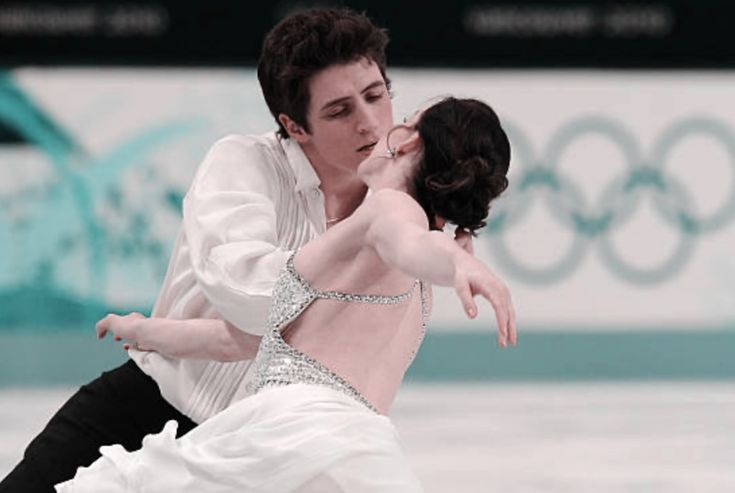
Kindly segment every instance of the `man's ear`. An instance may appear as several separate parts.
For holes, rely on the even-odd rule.
[[[292,119],[287,115],[281,112],[278,116],[278,120],[285,129],[289,136],[295,140],[300,143],[304,143],[310,138],[310,134],[299,124]]]
[[[423,142],[417,130],[409,138],[397,146],[396,150],[398,155],[410,153],[418,151],[422,148]]]

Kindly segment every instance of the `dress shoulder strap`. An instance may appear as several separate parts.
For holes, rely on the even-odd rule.
[[[316,298],[347,302],[390,305],[401,303],[411,298],[417,286],[421,286],[422,300],[422,314],[424,311],[424,290],[422,281],[416,280],[410,289],[403,293],[395,295],[356,294],[330,290],[331,291],[322,291],[318,290],[309,284],[296,270],[293,262],[296,252],[294,252],[289,258],[287,262],[287,268],[292,276],[301,284],[306,287]]]
[[[429,288],[426,282],[422,280],[417,281],[420,285],[421,307],[422,324],[425,330],[427,325],[430,314],[429,305]]]

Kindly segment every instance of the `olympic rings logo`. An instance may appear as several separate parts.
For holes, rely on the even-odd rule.
[[[614,275],[626,281],[639,284],[654,284],[669,279],[681,270],[693,253],[697,236],[712,233],[726,226],[735,215],[735,137],[728,126],[711,118],[692,118],[674,123],[663,132],[654,144],[649,156],[643,154],[633,134],[622,125],[606,117],[583,117],[566,124],[551,139],[542,162],[534,156],[532,147],[521,131],[513,125],[504,125],[512,143],[514,155],[526,164],[508,192],[494,206],[486,231],[494,255],[512,276],[533,284],[551,284],[569,276],[580,264],[591,247],[597,246],[600,257]],[[689,136],[703,136],[711,138],[723,148],[733,169],[730,195],[710,215],[697,215],[693,210],[692,195],[677,177],[667,172],[666,167],[675,146]],[[576,139],[595,134],[608,140],[621,150],[628,172],[614,179],[604,188],[597,205],[591,207],[586,204],[581,191],[569,177],[558,171],[559,163],[563,154]],[[678,235],[678,242],[671,255],[656,266],[643,268],[632,265],[616,252],[609,233],[627,222],[636,210],[644,196],[650,197],[655,211]],[[503,234],[521,222],[539,197],[545,198],[547,208],[557,221],[575,233],[569,249],[552,265],[537,268],[526,265],[508,248]]]

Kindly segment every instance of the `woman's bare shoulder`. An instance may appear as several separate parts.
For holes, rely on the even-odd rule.
[[[392,236],[392,232],[405,227],[406,223],[414,223],[424,228],[428,225],[426,215],[418,203],[407,193],[390,189],[382,189],[371,193],[350,217],[334,226],[322,235],[312,240],[299,251],[296,260],[297,266],[315,275],[318,270],[327,268],[347,259],[354,259],[362,250],[373,248],[369,237],[373,237],[377,234]]]

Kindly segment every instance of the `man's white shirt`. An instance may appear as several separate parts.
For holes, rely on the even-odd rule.
[[[242,330],[257,335],[264,332],[273,286],[290,253],[325,231],[324,200],[318,177],[298,144],[291,139],[280,140],[274,132],[259,136],[230,135],[215,143],[202,162],[184,199],[182,225],[176,240],[164,282],[151,316],[177,319],[200,318],[224,318]],[[156,381],[164,398],[185,415],[200,423],[248,394],[247,385],[253,370],[250,360],[229,363],[171,358],[157,353],[131,350],[129,354],[142,370]]]

